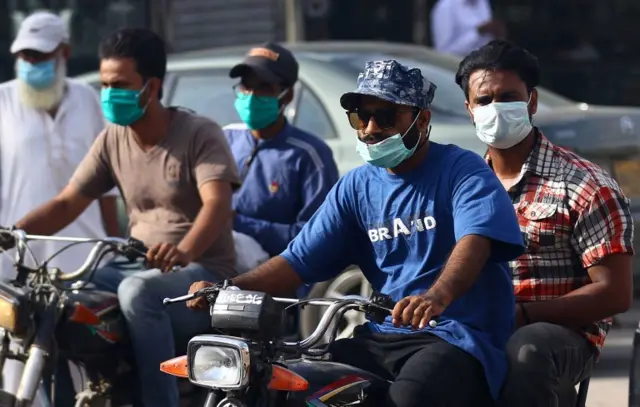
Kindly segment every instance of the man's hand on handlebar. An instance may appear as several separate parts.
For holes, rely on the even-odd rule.
[[[204,310],[208,309],[208,303],[206,297],[202,296],[203,297],[197,297],[191,300],[187,301],[187,307],[192,310]],[[206,281],[200,281],[192,284],[189,290],[189,294],[194,294],[202,289],[214,286],[214,284]]]
[[[162,243],[155,245],[148,250],[146,258],[148,263],[148,266],[152,268],[157,268],[165,272],[171,271],[174,266],[179,266],[186,267],[192,260],[188,254],[182,251],[175,246],[169,243]]]
[[[428,326],[429,321],[439,316],[444,312],[446,305],[429,293],[406,297],[396,303],[392,313],[393,323],[396,327],[405,326],[410,326],[414,329],[422,329]]]

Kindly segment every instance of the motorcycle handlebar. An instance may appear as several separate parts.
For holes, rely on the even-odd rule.
[[[55,277],[61,281],[66,281],[75,280],[83,276],[94,268],[106,252],[113,251],[123,255],[132,259],[145,257],[148,249],[142,242],[136,239],[132,238],[127,239],[115,237],[109,237],[101,239],[78,238],[36,235],[28,235],[22,230],[0,228],[0,235],[10,235],[14,240],[17,251],[16,256],[16,263],[20,265],[24,263],[26,253],[29,241],[54,241],[67,242],[71,245],[81,243],[95,243],[85,261],[79,268],[72,272],[68,273],[62,272]]]
[[[375,308],[386,312],[390,315],[394,309],[382,306],[374,302],[367,298],[355,295],[349,295],[339,299],[329,298],[324,298],[305,300],[301,300],[289,298],[273,297],[274,301],[281,303],[322,306],[328,306],[328,309],[323,315],[315,330],[306,338],[297,342],[284,342],[282,346],[299,349],[308,349],[314,346],[320,342],[327,332],[336,318],[341,318],[348,310],[355,310],[366,313],[368,309]],[[198,297],[214,295],[223,289],[218,286],[212,286],[200,290],[194,293],[174,298],[166,298],[162,301],[164,305],[188,301]],[[435,328],[438,324],[436,320],[432,319],[428,324],[430,328]],[[238,290],[238,287],[227,287],[226,289]]]

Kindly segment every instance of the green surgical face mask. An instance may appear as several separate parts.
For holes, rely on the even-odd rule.
[[[103,113],[105,117],[108,121],[121,126],[128,126],[139,120],[144,114],[149,102],[143,107],[140,106],[140,96],[146,88],[147,84],[140,90],[136,90],[112,88],[103,88],[101,91],[101,101]]]
[[[420,135],[419,131],[415,126],[417,120],[419,116],[419,113],[415,118],[410,127],[404,134],[397,134],[379,142],[374,144],[368,144],[356,138],[356,151],[366,163],[383,168],[394,168],[410,157],[414,154],[420,141]],[[414,146],[408,149],[404,143],[404,137],[412,131],[418,132]]]
[[[241,119],[250,129],[255,130],[263,129],[274,123],[278,118],[284,107],[280,105],[281,98],[285,95],[288,90],[284,90],[279,96],[258,96],[252,93],[248,93],[238,92],[234,105],[238,114]]]

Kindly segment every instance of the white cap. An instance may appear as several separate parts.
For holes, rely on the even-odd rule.
[[[62,43],[68,43],[69,39],[69,34],[65,23],[58,15],[48,12],[43,11],[34,13],[27,17],[22,23],[15,39],[11,46],[10,52],[14,54],[27,49],[38,51],[44,53],[49,53],[53,51]]]

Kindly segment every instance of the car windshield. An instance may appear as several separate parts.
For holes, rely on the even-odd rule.
[[[403,55],[394,55],[386,53],[328,52],[303,52],[303,57],[329,65],[334,69],[342,70],[350,77],[356,78],[363,69],[367,61],[394,59],[405,65],[419,68],[425,78],[438,86],[432,106],[432,110],[467,118],[468,114],[464,105],[464,94],[454,81],[455,72],[453,67],[441,66],[443,62],[414,58],[408,58]],[[570,104],[571,102],[559,96],[554,95],[547,91],[539,89],[539,111],[547,111],[559,106]]]

